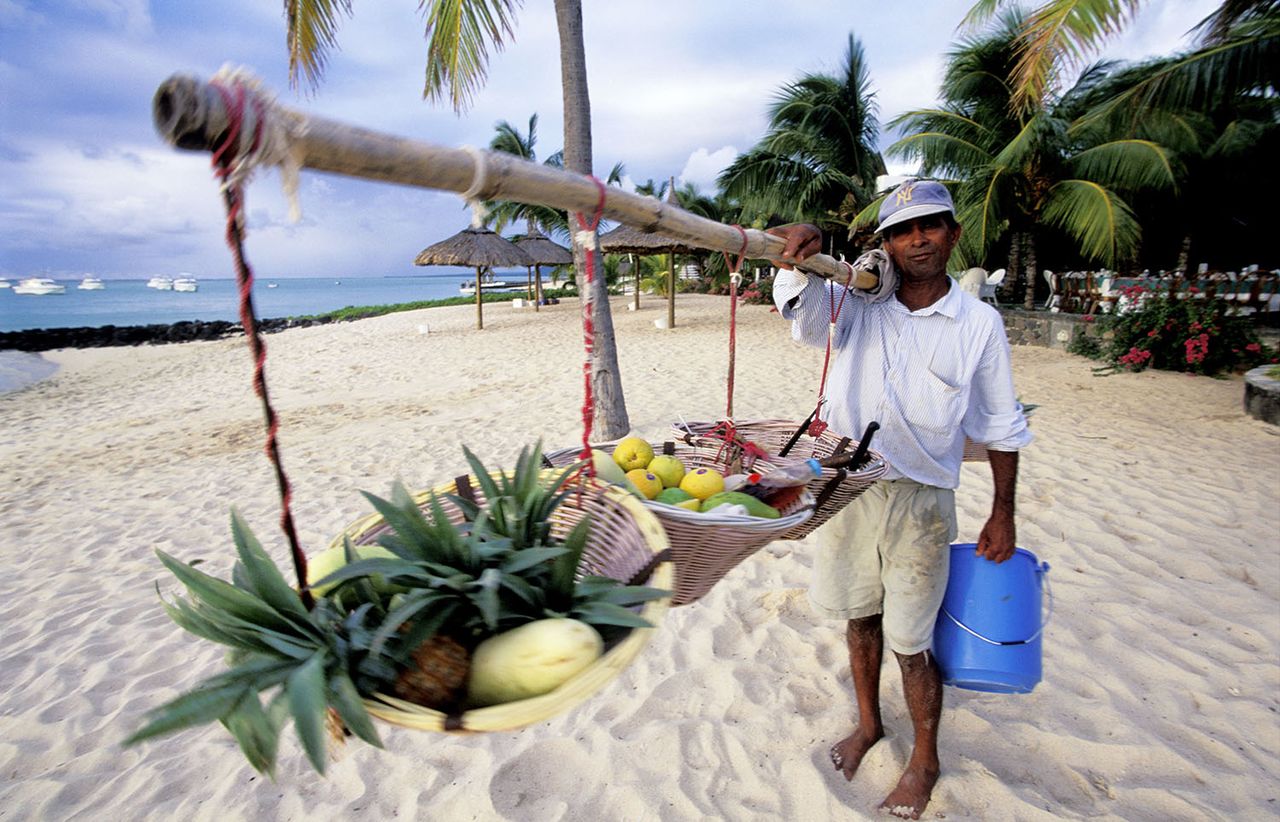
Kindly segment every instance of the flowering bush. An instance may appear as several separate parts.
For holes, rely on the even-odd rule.
[[[1097,322],[1097,327],[1111,339],[1101,347],[1100,356],[1118,370],[1140,371],[1148,367],[1210,375],[1250,367],[1273,360],[1273,353],[1260,343],[1249,318],[1227,314],[1227,303],[1219,299],[1179,298],[1138,285],[1122,289],[1121,304],[1129,309],[1125,312],[1107,315]]]
[[[738,293],[740,301],[747,304],[764,304],[769,305],[773,304],[772,296],[773,276],[761,278],[758,282],[746,282],[741,285]]]

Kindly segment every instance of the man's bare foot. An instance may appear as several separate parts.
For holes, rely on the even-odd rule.
[[[930,800],[932,790],[938,778],[939,772],[937,768],[924,768],[909,764],[894,790],[880,805],[880,809],[900,818],[911,819],[918,819]]]
[[[829,753],[831,761],[836,770],[841,771],[847,780],[851,780],[868,750],[884,736],[882,731],[874,733],[864,731],[860,726],[849,736],[832,746]]]

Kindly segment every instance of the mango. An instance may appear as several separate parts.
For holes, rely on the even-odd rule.
[[[701,512],[708,512],[719,506],[729,504],[741,505],[746,508],[751,516],[773,519],[779,518],[781,514],[777,509],[750,495],[741,492],[730,491],[714,494],[702,502]]]

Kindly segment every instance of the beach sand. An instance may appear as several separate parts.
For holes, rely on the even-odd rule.
[[[323,780],[312,773],[291,730],[285,734],[275,783],[251,770],[227,732],[213,725],[128,749],[118,746],[151,709],[221,669],[222,649],[184,634],[164,614],[156,593],[181,590],[153,555],[156,547],[225,576],[233,558],[227,512],[235,505],[283,566],[287,555],[244,340],[50,352],[57,374],[0,398],[0,516],[5,524],[0,592],[0,820],[143,819],[223,820],[382,818],[461,820],[854,820],[874,817],[910,753],[910,731],[895,663],[884,667],[886,737],[848,783],[827,762],[827,748],[848,732],[853,695],[840,624],[815,618],[804,600],[813,540],[772,543],[732,572],[701,602],[671,611],[637,661],[600,693],[571,712],[519,732],[454,738],[380,725],[385,751],[353,741]],[[956,820],[1120,819],[1125,820],[1274,819],[1280,807],[1280,430],[1241,413],[1242,382],[1156,372],[1094,377],[1090,361],[1049,349],[1019,347],[1013,353],[1018,393],[1033,404],[1035,441],[1021,456],[1018,542],[1049,563],[1054,612],[1044,642],[1044,681],[1028,696],[946,689],[941,742],[943,773],[924,818]],[[575,304],[540,311],[488,305],[482,333],[470,307],[434,309],[270,335],[267,368],[302,544],[313,553],[369,508],[357,491],[385,492],[396,477],[419,489],[465,472],[461,444],[499,465],[540,436],[549,449],[580,441],[582,334]],[[672,419],[718,419],[725,410],[728,303],[722,298],[681,295],[675,331],[654,328],[666,305],[651,297],[637,313],[615,301],[614,315],[624,388],[634,432],[662,440]],[[786,323],[760,305],[738,312],[736,417],[805,417],[815,400],[823,352],[794,346]],[[969,463],[958,495],[961,541],[975,541],[990,505],[989,468]]]

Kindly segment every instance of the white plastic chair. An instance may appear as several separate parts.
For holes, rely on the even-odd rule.
[[[981,285],[979,292],[980,298],[989,302],[993,305],[998,306],[996,294],[998,287],[1003,281],[1006,275],[1006,269],[1000,268],[993,272],[986,278],[986,282]]]
[[[958,276],[958,283],[961,289],[971,294],[975,297],[981,298],[983,289],[988,278],[986,270],[979,267],[972,267]]]
[[[1044,268],[1042,275],[1049,287],[1049,296],[1044,305],[1045,310],[1052,310],[1060,307],[1061,301],[1061,290],[1059,276],[1050,270]]]

